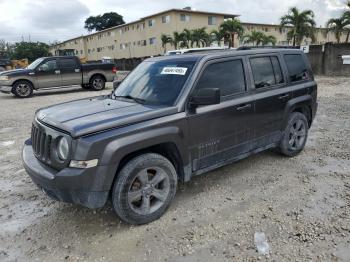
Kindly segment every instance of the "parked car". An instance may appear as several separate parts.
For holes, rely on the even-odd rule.
[[[29,97],[33,94],[33,90],[38,90],[44,88],[59,87],[75,85],[81,85],[84,89],[103,90],[106,82],[112,82],[116,73],[116,69],[112,63],[103,63],[81,64],[79,59],[74,56],[58,56],[56,57],[44,57],[36,60],[25,69],[20,69],[7,71],[0,73],[0,91],[6,93],[12,93],[18,97],[23,98]]]
[[[317,87],[307,57],[300,50],[258,50],[217,52],[160,57],[147,59],[131,72],[111,95],[79,100],[52,106],[38,110],[32,124],[31,138],[26,141],[23,150],[23,160],[25,169],[35,183],[54,199],[78,204],[91,208],[103,207],[110,195],[116,213],[123,221],[133,224],[144,224],[158,219],[168,208],[175,196],[178,181],[187,182],[193,177],[273,147],[284,155],[291,157],[301,152],[305,145],[309,130],[317,110]]]
[[[0,58],[0,72],[2,72],[6,70],[6,68],[11,67],[12,64],[11,63],[10,59],[2,58]]]

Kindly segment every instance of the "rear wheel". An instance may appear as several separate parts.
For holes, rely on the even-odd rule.
[[[105,87],[105,80],[102,76],[98,75],[97,75],[93,77],[92,77],[90,81],[90,86],[93,90],[98,91],[103,90]]]
[[[286,127],[284,131],[280,146],[280,152],[287,156],[294,156],[298,154],[303,150],[307,140],[308,132],[308,123],[307,119],[305,115],[299,112],[293,112],[290,116]]]
[[[21,81],[18,81],[13,85],[12,92],[14,95],[20,98],[27,98],[31,96],[32,96],[33,92],[33,86],[30,82],[23,80],[19,80]]]
[[[158,154],[149,153],[137,157],[128,162],[120,171],[114,185],[112,195],[112,200],[114,208],[117,214],[124,222],[132,224],[145,224],[153,221],[162,216],[170,205],[176,193],[177,181],[177,176],[175,168],[169,160]]]

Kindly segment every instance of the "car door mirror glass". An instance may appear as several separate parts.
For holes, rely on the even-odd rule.
[[[198,89],[191,98],[190,103],[193,106],[208,105],[219,104],[220,102],[220,90],[217,88],[206,88],[202,89]]]

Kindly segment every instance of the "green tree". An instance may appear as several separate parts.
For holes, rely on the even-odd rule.
[[[108,12],[110,13],[104,13],[103,15],[91,16],[86,19],[84,28],[88,30],[88,31],[92,31],[94,30],[99,31],[120,25],[125,24],[125,23],[122,16],[117,13],[113,12]]]
[[[50,56],[49,49],[49,45],[46,44],[41,42],[19,42],[14,44],[13,48],[13,52],[11,56],[12,59],[22,59],[26,58],[31,62],[35,60],[40,57],[45,57]]]
[[[347,30],[349,30],[350,20],[347,20],[346,17],[343,16],[339,18],[332,18],[327,21],[326,26],[328,30],[328,32],[333,32],[337,41],[337,43],[340,43],[342,33],[346,31]],[[348,40],[349,39],[345,40],[348,41]]]
[[[246,34],[242,37],[243,41],[244,44],[250,43],[257,46],[261,44],[263,40],[264,36],[264,33],[262,32],[257,31],[253,30],[250,34]]]
[[[243,35],[244,31],[244,29],[241,23],[238,19],[231,19],[224,21],[220,26],[220,30],[222,30],[228,36],[229,42],[229,47],[234,47],[235,36],[237,33],[238,37],[241,37]]]
[[[166,45],[168,44],[172,44],[173,40],[172,39],[169,35],[163,34],[161,36],[162,46],[164,50],[164,53],[166,53]]]
[[[264,44],[264,46],[267,45],[271,45],[275,46],[277,42],[277,38],[276,37],[272,35],[268,35],[264,34],[261,42],[263,46]]]
[[[192,40],[193,40],[192,37],[192,31],[187,29],[184,29],[182,33],[181,34],[182,38],[182,42],[181,46],[187,48],[188,48],[193,45]]]
[[[300,45],[304,37],[311,38],[313,42],[315,39],[314,35],[314,31],[316,24],[314,20],[314,14],[312,10],[307,10],[301,11],[295,7],[292,7],[286,15],[280,18],[280,23],[281,27],[290,26],[292,27],[288,33],[287,32],[288,41],[293,40],[293,46]]]
[[[207,43],[209,36],[207,32],[205,27],[203,27],[201,28],[192,30],[192,41],[191,46],[192,48],[195,44],[197,48],[198,47],[201,47],[201,44],[203,47],[207,45]]]
[[[215,41],[217,41],[218,46],[221,46],[221,42],[224,38],[225,36],[225,32],[222,30],[212,30],[210,34],[210,35],[214,36]]]

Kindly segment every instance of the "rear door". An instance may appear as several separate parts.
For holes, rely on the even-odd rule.
[[[195,112],[188,112],[188,123],[190,130],[190,151],[192,162],[192,171],[204,170],[213,167],[221,165],[233,159],[239,155],[250,151],[250,141],[252,137],[254,110],[254,105],[251,98],[247,92],[248,80],[245,73],[247,69],[243,57],[229,59],[213,60],[206,64],[196,83],[193,93],[202,88],[220,88],[221,100],[220,104],[196,107]]]
[[[254,148],[258,148],[278,142],[281,137],[281,133],[284,111],[287,103],[292,96],[291,92],[286,85],[286,77],[283,73],[280,54],[263,54],[265,55],[251,56],[248,58],[253,81],[253,91],[255,103],[255,115],[254,120],[255,126],[254,135],[255,137],[253,145]]]
[[[78,85],[82,84],[82,76],[80,63],[78,63],[77,59],[73,58],[61,58],[59,59],[60,63],[60,71],[62,78],[62,85],[65,86],[74,85]]]
[[[41,63],[37,68],[35,74],[38,88],[44,88],[61,86],[62,82],[61,81],[61,77],[60,72],[58,67],[58,63],[57,59],[53,58],[52,59],[48,59]]]

